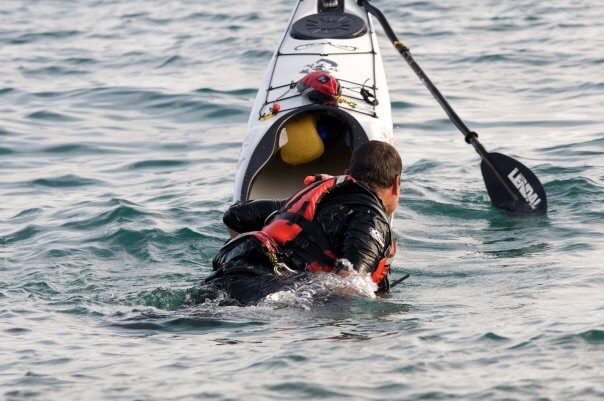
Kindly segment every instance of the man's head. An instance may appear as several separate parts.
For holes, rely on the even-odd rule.
[[[365,183],[375,192],[376,192],[384,204],[387,212],[391,215],[397,207],[400,190],[400,178],[402,171],[402,162],[399,154],[393,146],[385,142],[372,140],[355,149],[352,155],[348,172],[354,178]]]

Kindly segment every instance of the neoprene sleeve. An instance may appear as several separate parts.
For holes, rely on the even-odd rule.
[[[285,202],[285,200],[250,200],[248,201],[241,201],[231,205],[223,215],[223,223],[228,227],[238,233],[260,230],[264,225],[266,218],[281,207]]]

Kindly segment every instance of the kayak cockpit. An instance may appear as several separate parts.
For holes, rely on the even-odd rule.
[[[254,150],[251,156],[244,176],[240,199],[286,198],[302,187],[305,176],[320,173],[334,175],[343,174],[348,166],[352,152],[357,146],[368,141],[367,135],[356,119],[349,114],[333,107],[314,105],[300,108],[280,118],[269,128]]]

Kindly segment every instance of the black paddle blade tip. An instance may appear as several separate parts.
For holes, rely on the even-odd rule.
[[[543,215],[547,213],[547,198],[544,187],[532,171],[515,159],[499,153],[488,153],[488,162],[483,160],[481,164],[481,169],[486,187],[491,200],[494,206],[513,214],[527,215]]]

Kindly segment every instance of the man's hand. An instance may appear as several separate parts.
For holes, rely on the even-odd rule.
[[[357,274],[352,264],[349,260],[343,258],[336,260],[335,267],[335,272],[342,277],[347,277],[353,274]]]

